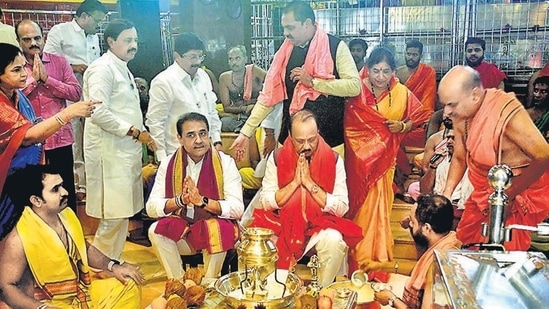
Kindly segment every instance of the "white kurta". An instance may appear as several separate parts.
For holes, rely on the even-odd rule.
[[[86,212],[89,216],[105,219],[129,218],[143,208],[143,190],[141,176],[141,167],[142,145],[127,134],[131,126],[142,129],[143,123],[139,100],[139,95],[133,76],[127,67],[127,63],[115,56],[112,52],[108,51],[89,66],[84,75],[84,81],[83,92],[85,100],[100,100],[102,104],[97,105],[94,114],[86,120],[84,135],[84,148],[87,188]]]

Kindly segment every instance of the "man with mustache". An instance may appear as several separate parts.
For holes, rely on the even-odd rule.
[[[278,250],[277,268],[281,270],[293,269],[298,260],[314,247],[322,265],[319,271],[319,283],[324,287],[333,282],[337,274],[348,270],[345,258],[349,248],[353,248],[362,238],[361,228],[351,220],[343,218],[349,207],[345,168],[342,159],[324,140],[318,130],[316,117],[310,110],[300,110],[290,118],[289,135],[282,147],[272,152],[268,159],[260,199],[261,208],[254,209],[252,226],[272,229],[277,237],[276,245]]]
[[[48,53],[43,51],[45,41],[41,27],[33,21],[26,19],[16,25],[17,40],[26,59],[25,68],[28,74],[26,86],[22,91],[30,101],[37,117],[46,119],[63,110],[67,105],[67,100],[75,102],[81,98],[82,90],[68,62],[64,57]],[[72,145],[74,141],[71,124],[64,126],[56,133],[47,139],[45,145],[45,159],[47,163],[56,167],[65,181],[65,187],[68,191],[68,204],[72,210],[76,211],[76,200],[73,167],[74,163]]]
[[[545,138],[545,139],[549,141],[549,76],[543,76],[536,79],[533,84],[533,106],[527,109],[527,111],[536,126]]]
[[[317,24],[314,12],[311,8],[308,1],[294,1],[289,3],[282,9],[281,24],[284,32],[285,40],[275,55],[271,66],[268,71],[263,89],[251,114],[231,147],[236,151],[237,160],[243,158],[248,148],[249,139],[261,122],[272,110],[276,104],[283,104],[282,130],[278,139],[282,144],[288,135],[289,120],[291,115],[302,109],[309,109],[317,115],[319,129],[328,144],[338,150],[343,150],[343,116],[346,97],[354,97],[360,93],[360,78],[351,54],[345,42],[324,32]]]
[[[97,33],[99,23],[103,21],[108,11],[102,3],[97,0],[85,0],[78,7],[75,15],[72,21],[58,24],[53,26],[47,33],[47,39],[44,49],[45,52],[58,55],[65,57],[71,66],[74,73],[81,86],[83,85],[83,75],[88,66],[95,60],[100,57],[101,50]],[[83,149],[83,141],[84,119],[79,117],[72,120],[74,140],[73,147],[74,161],[74,172],[76,176],[77,191],[76,195],[78,200],[85,200],[86,192],[86,182]]]
[[[456,237],[456,233],[452,231],[453,213],[453,208],[451,202],[445,197],[441,195],[436,195],[426,194],[419,196],[417,203],[412,206],[409,218],[409,230],[416,244],[425,250],[412,270],[410,277],[405,284],[402,298],[397,297],[391,290],[384,289],[375,293],[374,299],[384,306],[388,305],[395,308],[430,308],[433,299],[431,285],[427,283],[432,275],[430,270],[434,259],[434,250],[455,250],[460,249],[461,243]]]
[[[144,130],[143,118],[140,106],[139,93],[132,74],[126,64],[133,59],[137,51],[137,32],[134,25],[127,20],[119,19],[110,22],[104,32],[105,41],[109,48],[107,52],[89,66],[84,75],[84,98],[93,99],[103,102],[86,122],[84,130],[84,152],[86,168],[87,196],[86,211],[89,216],[100,219],[93,243],[95,247],[111,258],[119,259],[127,236],[129,219],[143,208],[142,159],[142,142],[151,150],[156,150],[156,145],[149,133]]]
[[[7,236],[0,251],[0,298],[13,308],[139,308],[141,300],[140,285],[144,283],[145,278],[137,266],[109,258],[85,239],[81,224],[75,212],[67,207],[68,193],[64,186],[64,181],[56,168],[50,165],[29,165],[9,176],[6,185],[15,204],[24,209],[23,213],[16,226]],[[91,279],[90,267],[99,271],[108,279]]]
[[[180,255],[192,255],[199,251],[203,252],[205,276],[209,278],[219,277],[227,250],[233,249],[238,237],[238,229],[234,220],[241,218],[244,209],[240,177],[234,160],[227,154],[212,148],[207,117],[200,113],[192,112],[180,116],[176,122],[177,137],[180,145],[176,152],[161,161],[151,194],[146,206],[148,215],[159,220],[151,225],[148,235],[157,256],[166,271],[168,278],[182,279],[184,272]]]
[[[505,81],[507,77],[503,71],[501,71],[495,64],[484,62],[486,42],[483,39],[475,37],[469,37],[465,43],[465,56],[467,65],[473,68],[479,73],[482,85],[485,89],[490,88],[497,88],[505,91]]]
[[[146,123],[153,137],[157,141],[158,149],[155,155],[160,162],[173,153],[180,147],[176,127],[176,122],[183,113],[196,112],[205,115],[210,125],[209,133],[217,150],[222,150],[220,133],[221,129],[221,122],[216,107],[217,97],[213,91],[209,75],[200,67],[205,58],[204,52],[205,48],[204,44],[196,34],[188,32],[176,36],[174,43],[174,52],[175,60],[173,64],[160,73],[151,81],[149,95],[149,106],[146,118]]]

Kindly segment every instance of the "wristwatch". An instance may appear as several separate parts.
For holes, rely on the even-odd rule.
[[[209,198],[204,196],[202,200],[203,202],[203,204],[198,207],[203,208],[208,204],[209,201]]]
[[[311,187],[311,193],[314,194],[318,193],[319,191],[319,186],[315,184]]]
[[[390,299],[389,297],[388,304],[389,306],[394,308],[394,306],[395,308],[394,303],[397,298],[396,295],[393,295]]]

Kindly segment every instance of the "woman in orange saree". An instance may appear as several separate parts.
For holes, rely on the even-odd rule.
[[[361,72],[362,91],[360,95],[349,100],[345,110],[344,130],[345,134],[345,158],[350,208],[347,216],[361,226],[364,238],[351,252],[350,271],[370,261],[389,261],[393,259],[393,240],[390,227],[390,213],[394,198],[394,194],[392,186],[397,153],[401,142],[405,134],[428,120],[428,115],[422,108],[421,102],[403,85],[395,78],[396,63],[393,52],[386,47],[381,46],[374,49],[367,61],[367,69]]]

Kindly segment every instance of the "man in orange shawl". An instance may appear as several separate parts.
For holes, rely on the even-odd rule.
[[[505,225],[520,224],[535,226],[546,218],[549,211],[547,200],[547,193],[549,189],[549,145],[534,124],[524,108],[514,95],[499,90],[483,88],[478,73],[469,67],[456,66],[445,75],[439,85],[439,101],[444,104],[445,114],[452,118],[455,129],[454,153],[444,193],[448,198],[462,177],[466,167],[468,167],[468,176],[473,186],[474,190],[465,204],[465,210],[457,229],[458,238],[465,244],[471,243],[486,242],[486,238],[481,236],[481,224],[488,221],[490,210],[487,198],[494,190],[488,185],[487,175],[490,168],[497,164],[506,164],[513,170],[513,176],[510,187],[505,191],[510,200],[504,215]],[[513,230],[512,240],[503,244],[507,250],[527,250],[530,245],[530,232]]]
[[[326,141],[331,147],[335,147],[343,143],[343,112],[345,104],[345,97],[352,97],[360,94],[360,85],[358,72],[348,47],[342,40],[326,33],[317,25],[314,13],[307,1],[294,1],[287,4],[282,10],[281,24],[286,38],[275,55],[256,105],[231,148],[236,150],[237,159],[241,159],[248,148],[249,139],[261,122],[274,108],[275,104],[283,104],[282,128],[278,140],[282,144],[288,135],[288,127],[290,116],[300,110],[308,109],[314,112],[318,118],[319,130]]]
[[[268,159],[260,200],[262,207],[254,210],[254,219],[251,226],[272,229],[278,238],[276,244],[278,251],[277,269],[293,269],[297,261],[307,252],[314,247],[322,265],[319,271],[319,283],[324,287],[333,282],[341,267],[345,265],[344,261],[348,248],[353,246],[362,238],[360,227],[349,220],[341,217],[348,211],[348,203],[345,171],[342,160],[329,146],[319,134],[315,115],[307,110],[301,110],[291,117],[289,136],[282,147],[276,150]]]
[[[150,226],[148,235],[154,249],[169,278],[182,278],[184,274],[180,255],[192,255],[201,250],[204,258],[205,276],[212,278],[220,276],[221,269],[227,250],[232,249],[239,236],[238,229],[234,221],[240,218],[244,210],[241,179],[234,161],[230,156],[212,149],[208,123],[206,117],[199,113],[192,112],[182,115],[177,122],[177,132],[181,147],[174,153],[161,162],[155,180],[146,208],[149,217],[161,218]]]
[[[392,185],[396,158],[402,140],[407,133],[421,125],[429,118],[418,99],[404,86],[395,79],[396,62],[393,52],[385,46],[374,48],[367,61],[367,67],[361,71],[362,77],[362,94],[349,100],[345,110],[345,163],[349,193],[349,211],[347,216],[362,227],[364,239],[351,251],[357,262],[362,263],[371,260],[385,262],[393,259],[392,249],[393,243],[389,219],[394,197]],[[358,265],[350,265],[353,270]]]
[[[412,309],[425,308],[430,308],[432,300],[432,291],[430,282],[432,277],[432,267],[435,250],[443,250],[460,249],[461,243],[456,237],[456,233],[451,231],[452,227],[454,214],[452,203],[446,197],[439,195],[430,195],[429,194],[419,196],[417,203],[412,206],[410,216],[409,228],[416,245],[426,249],[412,270],[411,275],[405,285],[402,299],[397,297],[391,290],[385,290],[375,293],[374,298],[382,305],[387,305],[397,308],[408,308]]]
[[[405,61],[405,65],[398,68],[396,72],[397,78],[419,99],[423,106],[423,108],[430,117],[434,111],[436,100],[436,73],[433,67],[421,62],[423,48],[423,44],[417,40],[412,40],[406,43]],[[423,148],[426,142],[426,123],[407,133],[401,144],[401,149],[398,154],[397,161],[398,175],[407,175],[411,174],[411,168],[405,152],[405,147],[408,146]],[[396,182],[404,193],[404,185],[403,181],[405,177],[397,177]]]

